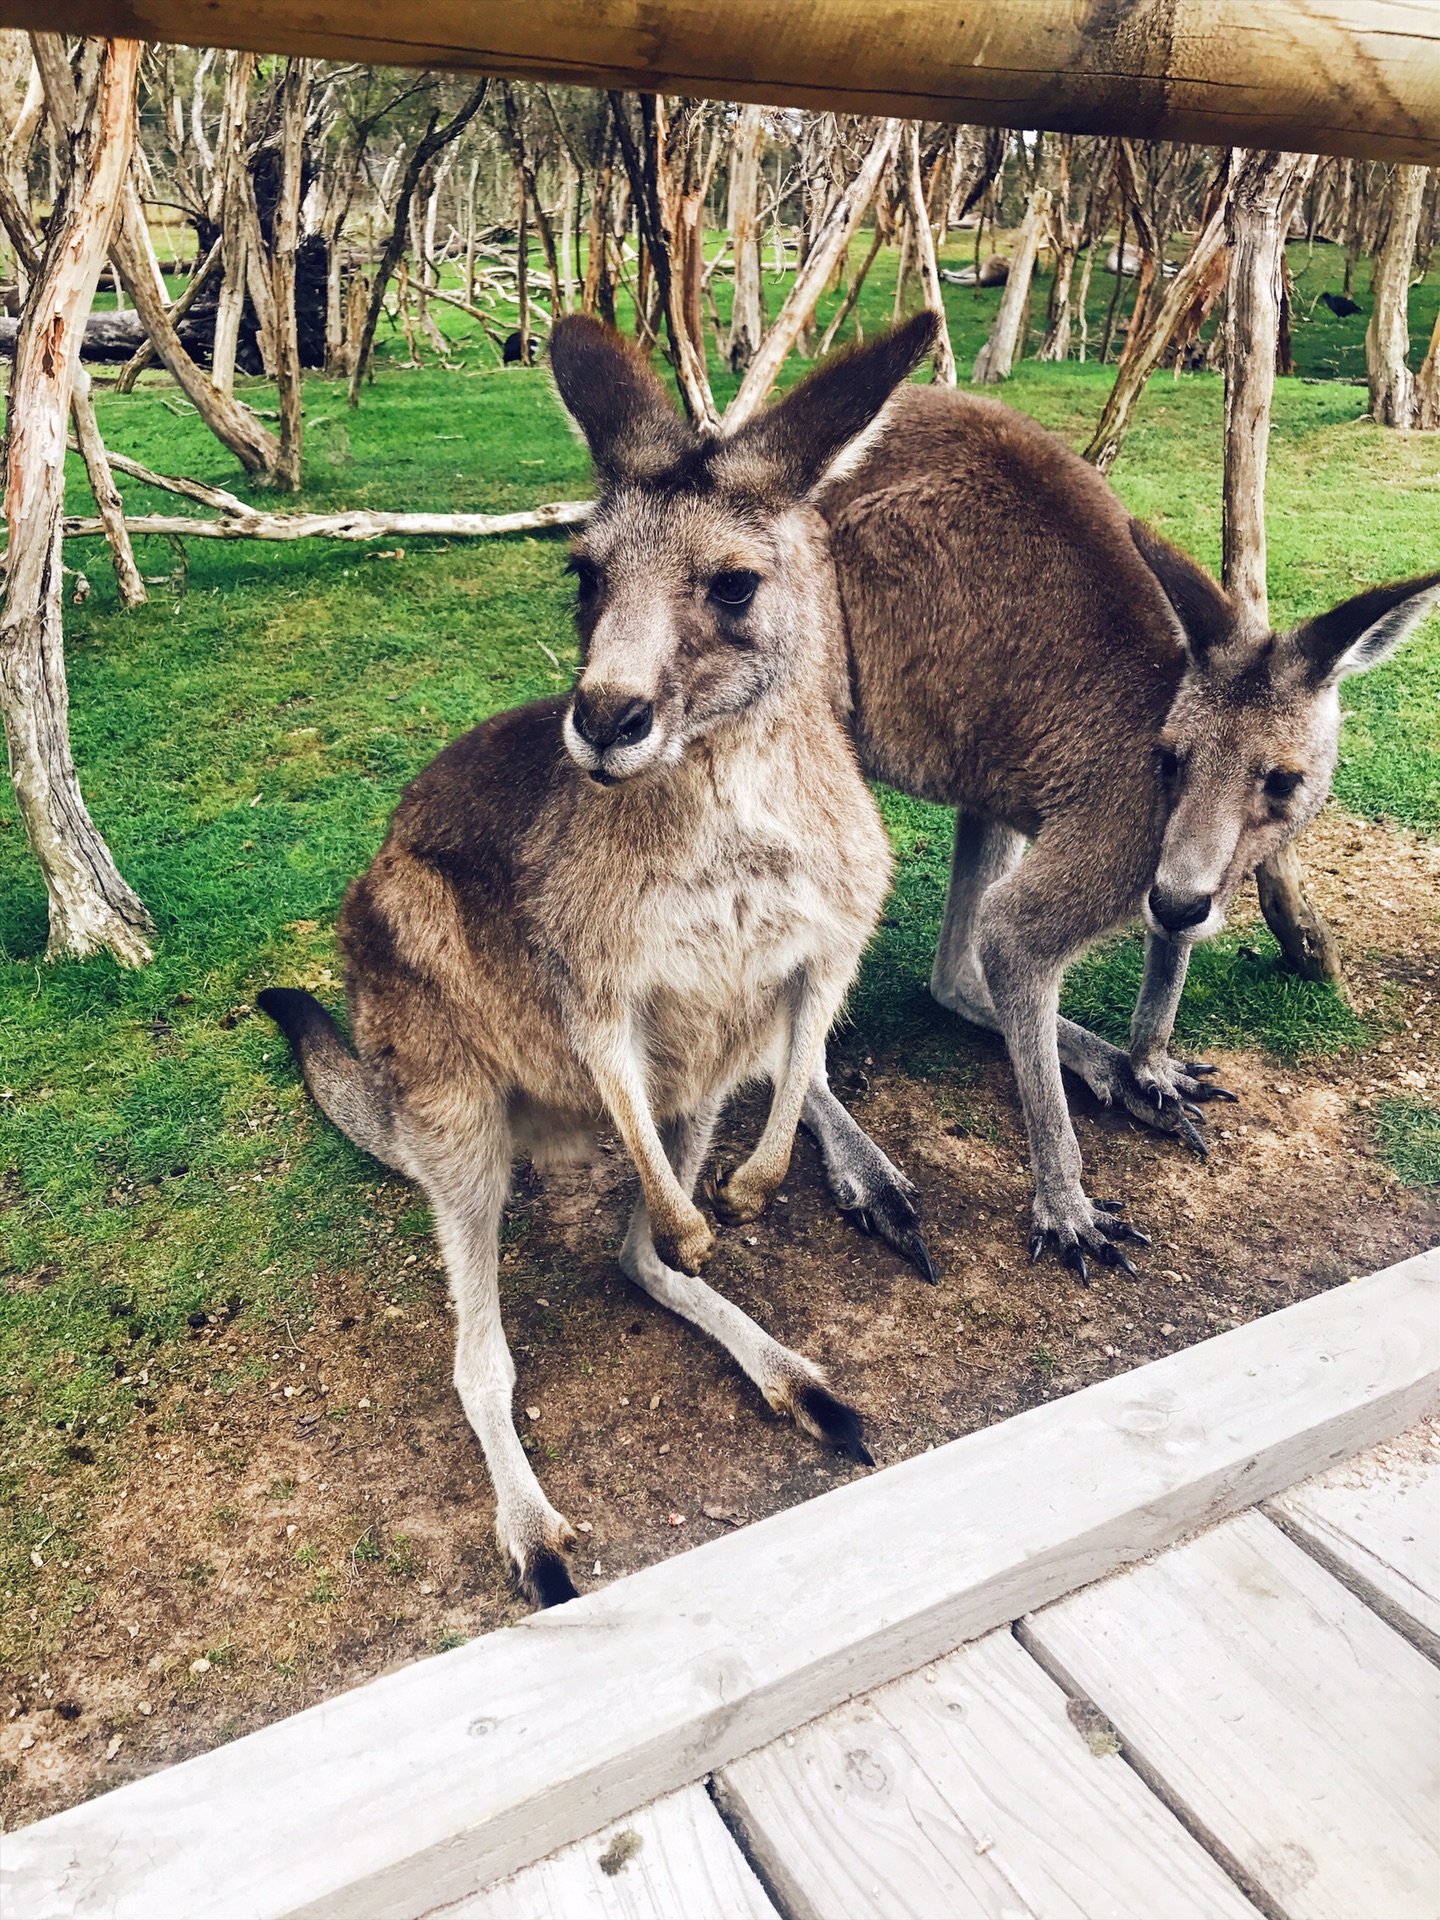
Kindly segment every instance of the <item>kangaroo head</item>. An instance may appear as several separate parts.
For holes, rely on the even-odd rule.
[[[893,390],[913,372],[933,343],[934,321],[925,314],[869,344],[828,360],[780,402],[729,437],[696,434],[680,419],[650,367],[611,329],[585,316],[556,322],[549,359],[560,397],[590,448],[599,484],[597,503],[573,549],[582,668],[564,725],[565,745],[578,766],[605,785],[681,760],[692,743],[775,697],[810,662],[843,660],[838,601],[824,523],[810,500],[876,430]]]
[[[1366,591],[1282,634],[1270,630],[1231,599],[1207,573],[1140,523],[1131,521],[1134,542],[1162,588],[1187,658],[1187,668],[1155,749],[1170,808],[1159,864],[1144,910],[1151,930],[1185,942],[1207,938],[1222,927],[1234,894],[1244,878],[1313,819],[1328,796],[1337,756],[1341,719],[1338,683],[1387,659],[1440,598],[1440,573]]]

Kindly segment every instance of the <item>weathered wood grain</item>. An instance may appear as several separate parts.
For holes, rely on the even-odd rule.
[[[1108,0],[1105,6],[1060,6],[1053,0],[983,0],[960,9],[949,0],[901,0],[878,17],[870,0],[815,0],[801,7],[737,0],[719,8],[678,0],[657,7],[630,0],[531,0],[434,0],[401,9],[382,0],[208,0],[203,10],[178,0],[4,0],[4,24],[77,33],[130,33],[147,39],[485,72],[564,83],[824,107],[838,111],[1341,154],[1433,165],[1440,159],[1440,31],[1433,6],[1404,0]]]
[[[1080,1591],[1024,1622],[1025,1641],[1069,1690],[1085,1695],[1111,1720],[1137,1766],[1222,1856],[1229,1856],[1285,1920],[1435,1920],[1440,1884],[1440,1671],[1264,1517],[1251,1512],[1108,1582]]]
[[[864,1692],[907,1673],[997,1626],[1325,1468],[1430,1413],[1440,1394],[1440,1255],[1432,1252],[910,1460],[450,1653],[414,1665],[246,1738],[7,1837],[0,1862],[0,1900],[7,1919],[248,1920],[277,1914],[403,1920],[504,1876]]]
[[[1083,1730],[1068,1717],[1066,1696],[1004,1628],[939,1663],[837,1711],[728,1766],[716,1780],[721,1800],[792,1920],[935,1920],[1088,1920],[1100,1914],[1111,1920],[1255,1920],[1255,1910],[1097,1729]]]
[[[492,1887],[430,1916],[430,1920],[677,1920],[777,1920],[775,1910],[703,1788],[694,1785],[666,1797]]]
[[[1431,1657],[1440,1661],[1440,1428],[1423,1425],[1282,1494],[1266,1505],[1265,1511],[1295,1539]]]

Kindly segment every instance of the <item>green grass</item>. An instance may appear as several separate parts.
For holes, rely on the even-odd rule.
[[[1383,1101],[1377,1111],[1376,1139],[1380,1153],[1406,1186],[1440,1187],[1440,1109],[1417,1098],[1405,1098]]]
[[[266,981],[295,978],[338,1000],[331,931],[345,884],[373,855],[401,787],[442,745],[490,712],[562,688],[574,656],[561,537],[486,542],[356,546],[191,543],[183,591],[168,544],[141,542],[141,570],[160,580],[146,609],[123,615],[99,543],[66,547],[95,590],[66,616],[75,752],[92,812],[160,927],[154,966],[127,974],[106,961],[47,967],[45,900],[4,777],[0,780],[0,1496],[11,1517],[0,1539],[0,1610],[29,1606],[32,1551],[59,1557],[87,1524],[71,1482],[77,1463],[96,1461],[183,1361],[190,1314],[305,1315],[316,1273],[371,1264],[380,1242],[374,1168],[311,1116],[279,1036],[249,1009]],[[499,370],[462,315],[444,312],[456,367],[401,371],[392,341],[357,414],[334,384],[309,382],[306,504],[503,510],[588,491],[588,467],[540,370]],[[1434,565],[1440,437],[1385,435],[1364,422],[1361,388],[1280,382],[1269,487],[1275,617],[1311,612],[1366,582]],[[964,1085],[978,1048],[924,992],[949,862],[948,819],[940,810],[882,795],[901,861],[895,899],[855,997],[851,1042]],[[1337,792],[1348,808],[1436,828],[1440,623],[1433,622],[1395,666],[1347,687],[1348,722]],[[1218,558],[1220,382],[1154,380],[1114,478],[1129,503],[1206,561]],[[1197,957],[1180,1027],[1186,1046],[1258,1043],[1291,1055],[1363,1042],[1365,1034],[1331,995],[1281,976],[1266,943],[1224,938]],[[116,450],[256,496],[168,386],[150,385],[128,399],[99,397],[104,432]],[[1023,365],[1004,396],[1078,442],[1090,430],[1112,375],[1107,369]],[[1122,939],[1075,970],[1067,1005],[1108,1034],[1122,1034],[1139,969],[1138,943]],[[1301,366],[1351,374],[1363,320],[1345,330],[1322,310],[1296,337]],[[998,296],[949,290],[962,371],[987,332]],[[867,333],[889,318],[894,262],[882,262],[861,305]],[[1411,1125],[1403,1152],[1433,1167],[1433,1122]],[[1440,291],[1435,274],[1413,298],[1418,334]],[[1339,266],[1320,255],[1301,283],[1339,285]],[[240,1375],[214,1372],[209,1405],[237,1387]],[[135,506],[176,508],[141,487],[126,487]],[[88,1590],[74,1581],[57,1604],[80,1607]],[[404,1236],[426,1231],[419,1208],[400,1223]],[[398,1574],[411,1562],[398,1539],[388,1550]],[[734,381],[712,368],[722,404]]]

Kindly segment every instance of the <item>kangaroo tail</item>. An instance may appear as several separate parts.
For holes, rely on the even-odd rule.
[[[391,1118],[380,1091],[367,1067],[350,1051],[333,1017],[312,995],[301,990],[271,987],[259,992],[256,1004],[280,1026],[298,1059],[309,1092],[328,1117],[351,1141],[389,1166],[395,1165]]]

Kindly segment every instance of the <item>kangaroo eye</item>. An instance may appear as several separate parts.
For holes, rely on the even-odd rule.
[[[567,568],[576,580],[578,597],[583,604],[593,598],[599,587],[599,573],[594,563],[582,554],[572,554],[567,560]]]
[[[1264,779],[1264,791],[1267,798],[1274,802],[1280,803],[1289,800],[1303,782],[1303,776],[1300,772],[1278,768],[1272,770]]]
[[[734,570],[720,573],[711,580],[709,590],[710,599],[728,612],[740,612],[749,606],[759,586],[761,576],[752,570]]]
[[[1177,779],[1180,769],[1179,757],[1175,752],[1169,749],[1162,748],[1157,750],[1156,760],[1160,776],[1167,786],[1172,784]]]

